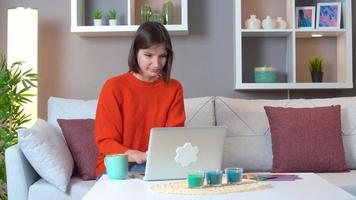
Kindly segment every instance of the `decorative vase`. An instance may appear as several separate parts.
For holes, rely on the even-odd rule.
[[[162,10],[161,12],[163,13],[161,13],[164,18],[164,24],[173,24],[173,16],[174,8],[173,4],[171,0],[165,0],[163,6],[162,5]]]
[[[262,21],[262,27],[265,29],[274,29],[276,24],[275,20],[269,16],[265,16],[267,17]]]
[[[255,16],[257,15],[250,15],[250,18],[245,21],[245,27],[248,29],[260,29],[261,27],[261,21]]]
[[[158,23],[164,24],[164,17],[159,13],[155,13],[153,14],[149,17],[149,21],[160,22]]]
[[[140,15],[141,23],[143,23],[149,21],[149,19],[152,13],[151,10],[150,6],[147,4],[143,4],[140,9]]]
[[[109,26],[116,26],[117,24],[117,19],[109,19]]]
[[[323,76],[323,72],[311,72],[312,83],[313,82],[322,82]]]
[[[276,22],[276,28],[279,29],[286,29],[287,27],[287,22],[286,21],[281,18],[283,17],[277,17]]]
[[[255,67],[254,70],[255,83],[274,83],[277,81],[278,69],[275,67],[269,67],[263,66],[265,67]]]
[[[101,26],[102,24],[102,19],[93,19],[93,22],[94,26]]]

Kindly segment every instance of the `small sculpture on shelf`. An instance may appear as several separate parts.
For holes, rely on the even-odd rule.
[[[263,29],[274,29],[276,27],[276,23],[274,19],[267,15],[265,19],[262,21],[262,25]]]
[[[141,23],[143,23],[147,21],[155,21],[164,24],[173,24],[173,16],[174,8],[173,4],[171,0],[165,0],[163,5],[161,9],[161,11],[153,13],[149,4],[147,3],[142,4],[140,8],[140,15]]]
[[[173,16],[174,8],[173,4],[171,0],[165,0],[163,5],[162,8],[161,13],[164,18],[164,24],[173,24]]]
[[[94,26],[101,26],[102,24],[102,11],[98,9],[97,8],[94,12],[93,17],[93,22]]]
[[[150,21],[159,22],[157,23],[165,24],[165,21],[164,16],[163,16],[159,13],[154,13],[149,17],[149,21]]]
[[[250,15],[250,18],[245,21],[245,27],[248,29],[260,29],[261,27],[261,22],[257,17],[256,15]]]
[[[146,3],[142,5],[141,6],[140,11],[140,15],[141,23],[143,23],[149,21],[149,19],[152,13],[150,6]]]
[[[279,29],[286,29],[287,27],[287,22],[285,20],[284,21],[282,17],[277,17],[276,22],[276,28]]]
[[[311,74],[312,82],[322,82],[323,77],[323,73],[324,63],[323,59],[318,56],[314,56],[309,58],[309,69]]]
[[[117,24],[117,11],[114,9],[110,10],[109,9],[107,16],[109,23],[110,26],[116,26]]]

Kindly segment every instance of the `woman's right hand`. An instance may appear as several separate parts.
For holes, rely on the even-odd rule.
[[[128,150],[124,153],[128,154],[128,162],[134,162],[138,164],[142,164],[146,162],[147,156],[146,152],[142,152],[137,150]]]

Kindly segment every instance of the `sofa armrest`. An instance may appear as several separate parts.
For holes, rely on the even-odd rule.
[[[5,150],[5,154],[6,172],[7,178],[8,200],[28,200],[28,195],[29,187],[36,181],[40,178],[36,172],[32,167],[20,149],[18,144],[17,144],[10,147]]]

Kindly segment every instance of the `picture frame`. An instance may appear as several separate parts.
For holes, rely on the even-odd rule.
[[[342,9],[341,4],[341,2],[331,2],[329,3],[318,3],[317,6],[317,28],[322,29],[338,29],[340,28],[341,14]]]
[[[314,29],[315,27],[315,6],[305,6],[301,7],[296,7],[296,24],[297,28],[304,29]]]

